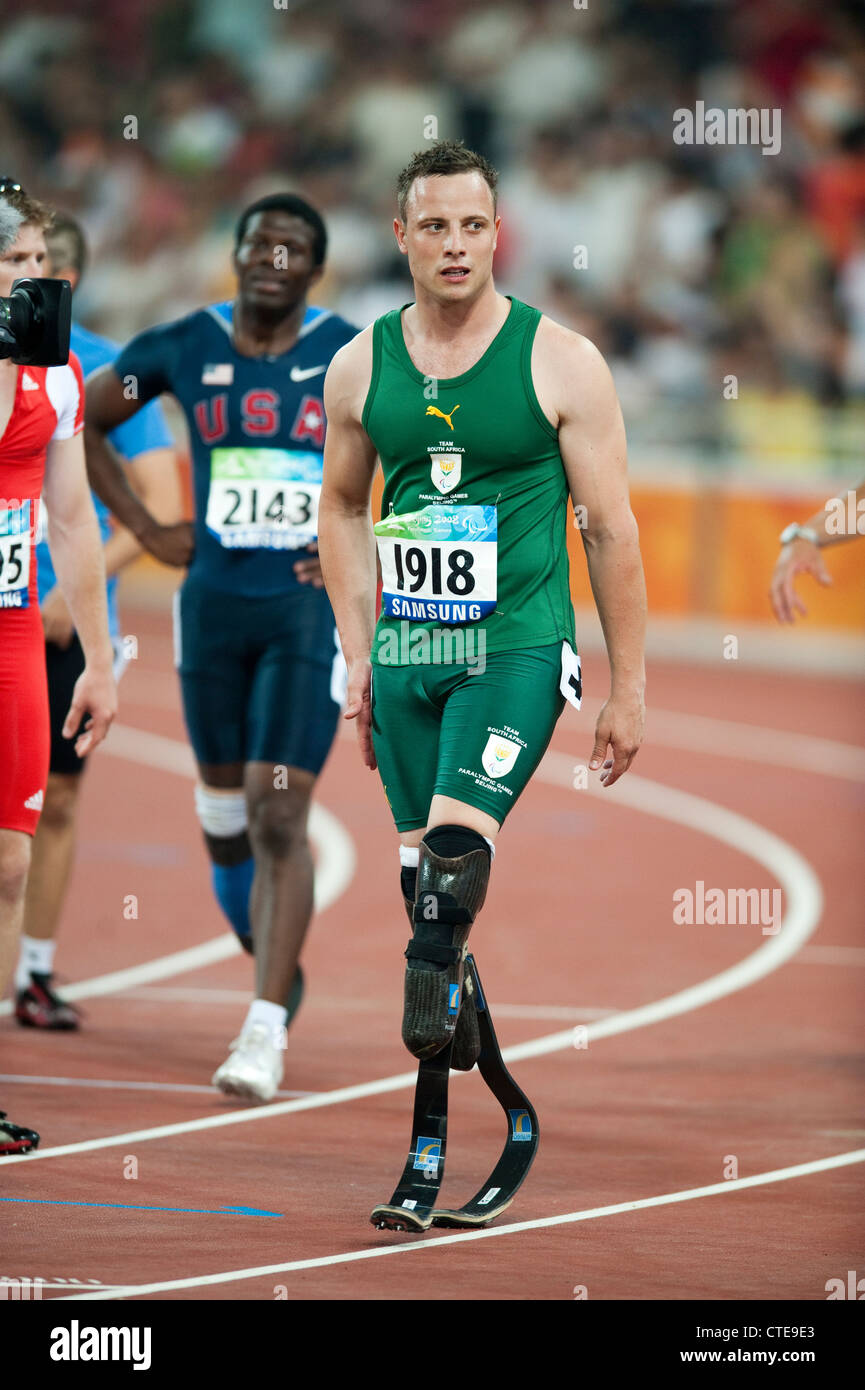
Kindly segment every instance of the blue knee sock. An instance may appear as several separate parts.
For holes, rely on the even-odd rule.
[[[247,860],[230,867],[211,863],[213,888],[218,902],[236,934],[242,939],[251,939],[251,927],[249,919],[249,898],[253,880],[255,865],[254,857],[250,856]]]

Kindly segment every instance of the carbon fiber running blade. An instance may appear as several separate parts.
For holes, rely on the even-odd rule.
[[[446,1150],[448,1085],[453,1040],[433,1058],[419,1062],[416,1086],[410,1150],[401,1179],[389,1203],[377,1205],[369,1216],[372,1224],[381,1229],[421,1231],[428,1229],[443,1177]]]
[[[470,953],[466,958],[466,971],[472,974],[481,1043],[478,1067],[484,1080],[504,1110],[508,1126],[507,1136],[499,1160],[489,1177],[471,1199],[458,1209],[434,1209],[431,1224],[444,1227],[477,1227],[486,1225],[508,1207],[528,1174],[539,1145],[539,1124],[533,1105],[508,1071],[503,1061],[474,957]]]

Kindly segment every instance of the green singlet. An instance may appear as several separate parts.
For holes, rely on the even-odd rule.
[[[501,824],[516,803],[548,745],[566,698],[578,707],[581,685],[569,588],[566,543],[567,481],[555,430],[542,413],[533,388],[529,363],[540,312],[514,299],[505,324],[476,365],[457,379],[426,379],[411,362],[402,333],[400,310],[375,322],[372,376],[362,423],[381,456],[385,479],[382,520],[375,527],[383,579],[382,612],[373,641],[371,699],[372,740],[382,781],[398,831],[426,826],[432,798],[440,794],[480,809]]]
[[[403,336],[401,310],[388,313],[374,324],[372,376],[361,422],[381,457],[385,482],[381,520],[375,528],[383,579],[382,608],[370,656],[374,664],[405,665],[411,662],[406,634],[459,627],[489,654],[574,640],[574,614],[570,598],[566,538],[568,484],[555,430],[541,410],[531,379],[531,352],[541,312],[513,298],[507,320],[477,364],[460,376],[447,379],[424,377],[410,359]]]

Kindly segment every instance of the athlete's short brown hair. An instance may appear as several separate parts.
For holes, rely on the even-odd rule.
[[[0,196],[21,215],[22,225],[36,225],[47,231],[54,219],[54,211],[45,204],[30,196],[23,188],[4,179],[0,186]]]
[[[447,175],[476,171],[482,174],[489,187],[496,210],[498,173],[485,157],[465,147],[462,141],[441,140],[416,153],[399,175],[397,181],[397,200],[400,220],[405,223],[407,199],[411,186],[416,179],[430,176]]]

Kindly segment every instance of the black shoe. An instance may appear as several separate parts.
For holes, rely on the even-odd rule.
[[[20,1026],[57,1031],[70,1031],[79,1029],[81,1019],[80,1011],[57,995],[51,987],[52,975],[30,972],[30,986],[16,992],[15,1016]]]
[[[34,1131],[14,1124],[6,1119],[6,1112],[0,1111],[0,1157],[26,1153],[38,1147],[40,1140],[39,1134]]]

